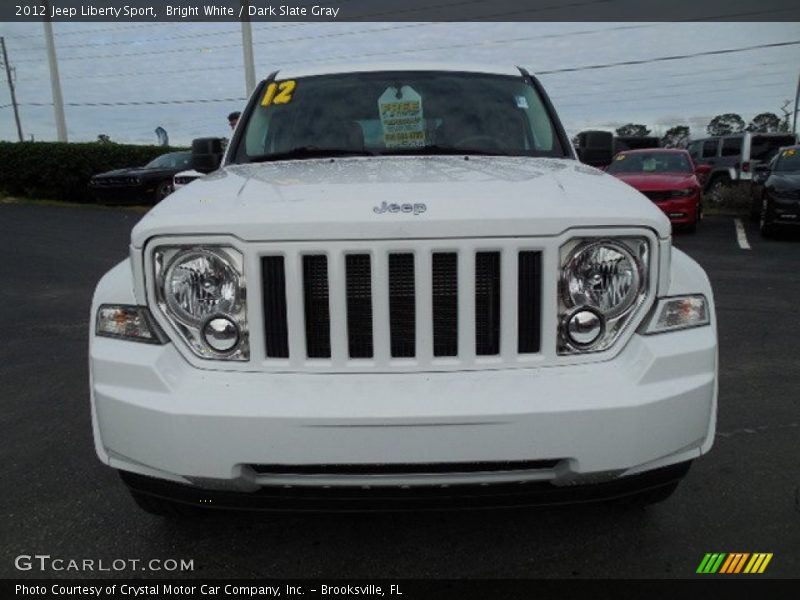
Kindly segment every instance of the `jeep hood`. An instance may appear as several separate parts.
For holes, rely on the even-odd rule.
[[[642,226],[653,229],[662,238],[671,234],[668,218],[645,197],[617,178],[572,160],[518,157],[462,156],[403,156],[297,160],[228,166],[172,194],[144,216],[131,233],[133,246],[142,248],[150,237],[161,235],[229,234],[246,241],[474,237],[495,236],[555,236],[570,228]],[[384,204],[425,204],[425,213],[375,212]]]

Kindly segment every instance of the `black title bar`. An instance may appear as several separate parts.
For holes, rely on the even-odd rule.
[[[667,3],[640,0],[324,0],[97,0],[4,0],[0,5],[0,21],[13,22],[50,20],[64,22],[234,22],[247,19],[262,22],[295,22],[410,21],[433,22],[488,21],[529,21],[629,21],[776,21],[781,22],[800,21],[800,4],[795,0],[705,0],[671,0]]]

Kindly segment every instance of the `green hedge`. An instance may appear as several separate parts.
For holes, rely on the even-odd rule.
[[[142,166],[154,158],[166,152],[185,149],[154,146],[107,143],[0,142],[0,191],[13,196],[21,196],[36,199],[47,199],[74,202],[90,202],[91,199],[86,186],[93,175],[115,169]]]

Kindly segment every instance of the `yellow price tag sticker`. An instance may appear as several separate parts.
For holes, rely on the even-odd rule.
[[[792,149],[786,149],[788,150],[784,150],[782,154],[783,154],[784,157],[790,157],[795,155],[796,154],[796,150]]]
[[[615,160],[620,161],[624,160],[626,159],[626,155],[622,154],[620,154],[616,156]]]
[[[287,104],[291,102],[293,98],[293,93],[296,87],[296,80],[286,80],[281,82],[272,82],[268,85],[261,102],[261,106],[267,107],[273,104]]]

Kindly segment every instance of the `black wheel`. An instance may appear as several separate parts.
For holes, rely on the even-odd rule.
[[[129,489],[130,493],[138,507],[150,514],[161,517],[171,519],[180,519],[195,518],[204,516],[205,512],[201,507],[192,506],[141,493],[133,489]]]
[[[718,206],[722,203],[726,191],[729,186],[730,182],[728,178],[724,176],[716,176],[711,182],[707,190],[708,197],[714,206]]]
[[[173,186],[171,181],[162,181],[158,186],[154,194],[154,203],[158,203],[170,194],[173,190]]]
[[[698,223],[696,219],[694,222],[689,224],[685,225],[684,231],[688,233],[696,233]]]
[[[749,216],[751,222],[756,223],[760,222],[761,210],[761,203],[758,198],[754,198],[751,203],[751,206]]]
[[[760,233],[763,238],[771,238],[775,236],[776,230],[776,226],[772,223],[767,220],[767,202],[765,199],[762,204],[762,208],[760,214],[759,225],[759,229]]]

